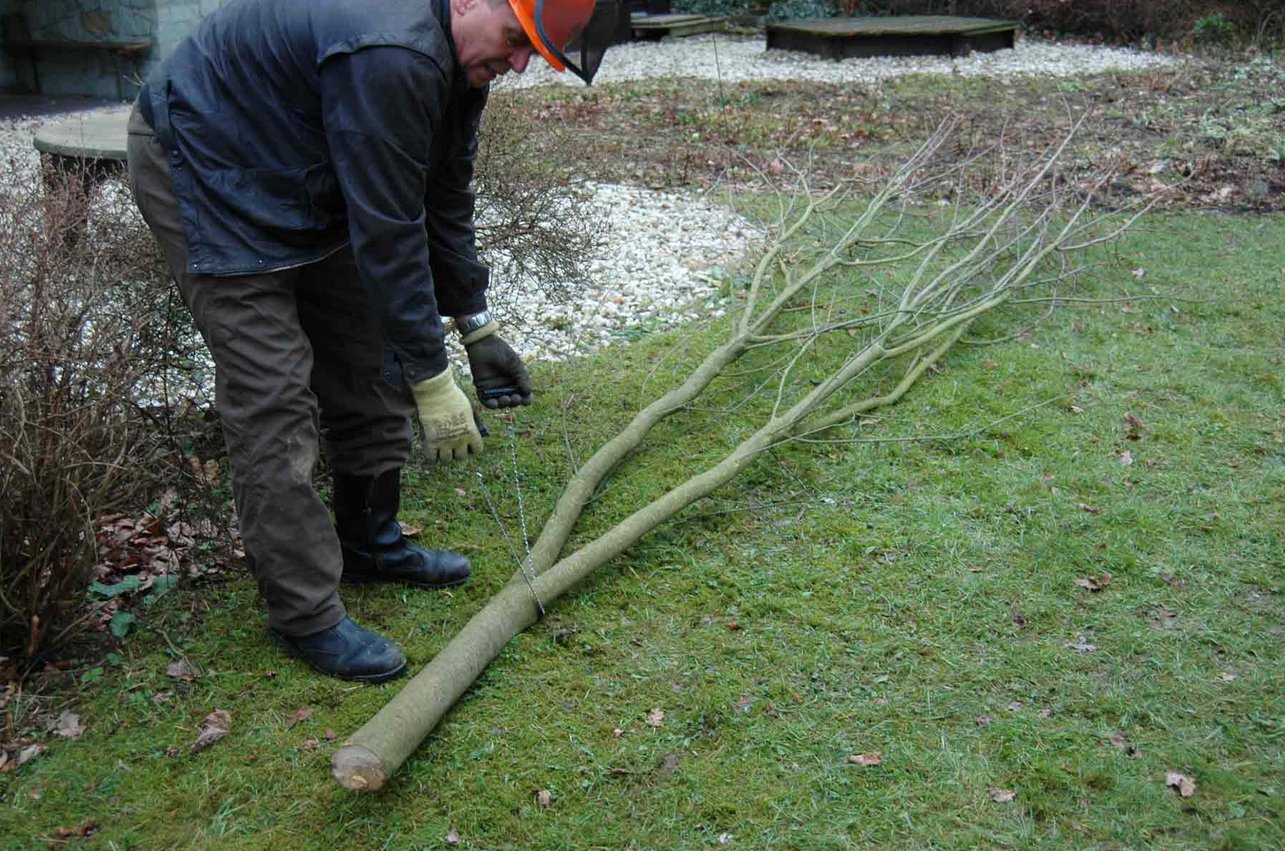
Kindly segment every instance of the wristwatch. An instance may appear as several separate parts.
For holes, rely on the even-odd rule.
[[[482,310],[463,322],[455,321],[455,327],[457,331],[461,336],[465,336],[491,322],[492,318],[488,310]]]

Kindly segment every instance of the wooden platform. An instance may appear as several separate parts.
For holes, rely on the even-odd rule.
[[[936,55],[964,56],[974,51],[989,52],[1013,47],[1018,23],[1002,20],[945,16],[892,16],[794,20],[767,24],[767,48],[806,52],[833,59],[879,56]]]
[[[634,13],[632,24],[634,38],[638,40],[658,40],[665,37],[680,37],[722,30],[726,18],[722,17],[685,14],[657,14],[641,15]]]

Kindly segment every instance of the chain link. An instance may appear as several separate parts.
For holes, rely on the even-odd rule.
[[[535,601],[540,617],[544,617],[546,613],[545,608],[534,586],[535,575],[527,526],[516,449],[516,438],[515,417],[511,412],[506,415],[507,431],[512,468],[514,488],[516,494],[525,558],[519,555],[513,543],[511,533],[501,517],[492,497],[479,464],[473,458],[473,468],[488,508],[500,531]]]

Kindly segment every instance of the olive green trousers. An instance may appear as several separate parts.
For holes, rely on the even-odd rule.
[[[335,625],[346,615],[338,590],[342,569],[341,550],[328,507],[314,489],[313,476],[321,445],[335,474],[373,476],[405,465],[411,450],[414,403],[404,383],[386,381],[383,338],[355,266],[349,247],[315,263],[261,275],[215,276],[187,275],[187,246],[164,149],[136,108],[128,125],[128,170],[135,201],[160,245],[168,267],[216,363],[216,404],[227,448],[240,529],[247,560],[268,607],[268,627],[290,636],[306,635]]]

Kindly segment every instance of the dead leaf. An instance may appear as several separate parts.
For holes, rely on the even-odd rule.
[[[848,763],[861,766],[875,766],[881,764],[883,760],[881,754],[870,752],[851,755],[847,758]]]
[[[1229,682],[1233,681],[1237,678],[1236,674],[1229,672],[1224,672],[1220,674],[1219,679],[1224,682]]]
[[[301,747],[305,750],[310,751],[316,751],[320,745],[319,741],[314,737],[308,737],[301,743]]]
[[[551,792],[547,790],[536,790],[534,794],[538,805],[542,808],[550,808],[552,799]]]
[[[619,727],[615,727],[612,732],[614,737],[619,738],[623,736],[623,729]]]
[[[1077,405],[1071,405],[1070,408],[1071,412],[1076,414],[1080,414],[1084,413],[1085,409]]]
[[[1041,710],[1040,715],[1043,718],[1048,718],[1052,717],[1053,713],[1053,709],[1047,707]]]
[[[1000,788],[992,788],[989,792],[990,801],[1001,803],[1005,803],[1013,801],[1017,795],[1014,791]]]
[[[1120,464],[1124,466],[1131,466],[1133,463],[1133,458],[1131,453],[1129,450],[1125,450],[1117,454],[1117,459]]]
[[[189,682],[191,682],[201,675],[200,668],[185,657],[169,664],[166,669],[167,676]]]
[[[192,748],[195,753],[207,748],[218,742],[229,733],[231,721],[229,712],[216,708],[202,722],[199,728],[199,735]]]
[[[680,763],[680,756],[672,752],[668,752],[663,755],[654,772],[659,776],[668,776],[674,773],[677,769]]]
[[[1118,749],[1124,751],[1130,758],[1136,758],[1141,755],[1138,747],[1132,743],[1128,742],[1122,731],[1116,731],[1110,738],[1111,744]]]
[[[1023,702],[1014,700],[1007,707],[1008,711],[1013,712],[1017,712],[1023,708]]]
[[[162,692],[157,692],[152,695],[151,700],[154,705],[160,705],[170,700],[173,696],[173,692],[169,691],[160,691]]]
[[[1143,278],[1147,273],[1147,269],[1139,267],[1141,268],[1135,268],[1131,273],[1134,278],[1139,280]]]
[[[78,739],[84,733],[84,728],[81,724],[78,714],[69,710],[64,710],[59,716],[53,733],[61,738],[72,740]]]
[[[1085,578],[1076,578],[1074,581],[1076,585],[1089,591],[1094,593],[1099,592],[1110,583],[1113,578],[1112,573],[1104,573],[1099,576],[1093,576]]]
[[[980,715],[975,718],[975,724],[980,728],[984,728],[991,725],[993,722],[993,718],[988,715]]]
[[[1195,780],[1181,773],[1173,771],[1168,771],[1166,775],[1166,786],[1177,790],[1182,798],[1189,798],[1193,796],[1196,788],[1196,784]]]
[[[660,727],[662,724],[666,714],[659,708],[655,708],[648,712],[646,720],[647,724],[654,727]]]
[[[287,718],[286,723],[287,729],[290,729],[299,723],[307,719],[311,716],[312,712],[311,708],[306,706],[298,709]]]
[[[332,742],[336,740],[337,736],[333,729],[327,729],[325,732],[324,737],[327,742]]]
[[[1126,413],[1123,419],[1125,427],[1125,438],[1132,441],[1141,440],[1141,433],[1145,428],[1143,421],[1135,415],[1131,413]]]
[[[41,743],[36,743],[23,748],[19,751],[17,759],[17,765],[21,766],[42,755],[47,752],[47,747]]]
[[[736,707],[736,711],[740,713],[747,713],[752,706],[753,700],[746,696],[742,696],[737,702]]]
[[[444,839],[445,842],[449,845],[458,845],[460,842],[460,837],[457,830],[452,826],[448,831]]]
[[[1090,514],[1096,515],[1101,513],[1101,509],[1086,503],[1080,502],[1082,503],[1078,503],[1078,508],[1083,511]]]
[[[59,838],[84,837],[89,837],[97,833],[98,827],[94,821],[87,821],[78,827],[70,828],[60,827],[55,830],[54,836]]]
[[[1069,642],[1063,645],[1065,648],[1075,650],[1079,652],[1089,653],[1097,651],[1097,646],[1091,643],[1080,641],[1082,642]]]
[[[1148,623],[1153,629],[1162,630],[1170,630],[1177,626],[1176,622],[1179,616],[1178,613],[1168,609],[1165,605],[1161,604],[1152,611],[1151,617],[1148,618]]]

